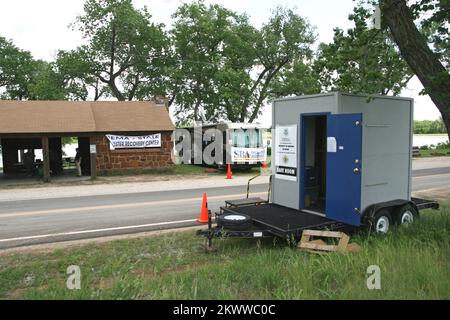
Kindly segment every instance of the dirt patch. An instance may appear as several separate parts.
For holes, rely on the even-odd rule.
[[[24,293],[28,290],[24,288],[17,288],[12,290],[7,293],[7,299],[12,300],[18,300],[22,298]]]

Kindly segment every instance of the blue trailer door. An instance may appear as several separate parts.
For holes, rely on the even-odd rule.
[[[352,225],[359,226],[360,222],[361,188],[361,166],[362,144],[362,114],[329,114],[327,120],[327,151],[326,186],[326,216],[331,219]]]

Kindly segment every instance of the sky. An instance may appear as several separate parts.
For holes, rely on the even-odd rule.
[[[72,30],[69,26],[83,10],[84,0],[0,0],[0,35],[13,41],[15,45],[22,49],[30,51],[35,58],[43,59],[49,61],[53,59],[57,50],[62,49],[67,50],[75,48],[83,42],[80,32]],[[346,29],[352,26],[347,16],[352,12],[354,4],[353,0],[206,0],[205,3],[216,3],[241,13],[247,13],[255,26],[259,26],[265,22],[271,14],[272,9],[279,5],[291,8],[308,20],[315,27],[319,42],[331,42],[333,37],[333,28],[338,27]],[[401,96],[411,97],[415,99],[414,119],[419,120],[426,119],[435,120],[441,115],[428,96],[420,96],[419,93],[423,87],[415,76],[403,91]],[[133,0],[134,5],[138,7],[147,6],[155,22],[162,22],[170,27],[171,16],[179,5],[190,2],[190,0]],[[271,124],[271,109],[269,104],[264,107],[263,114],[256,121],[268,128]]]

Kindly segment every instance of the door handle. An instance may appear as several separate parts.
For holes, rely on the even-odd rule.
[[[360,169],[358,168],[354,168],[353,171],[355,173],[359,173],[360,171]]]

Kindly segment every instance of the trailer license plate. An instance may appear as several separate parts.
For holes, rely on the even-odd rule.
[[[263,235],[263,233],[261,232],[254,232],[253,235],[255,237],[262,237]]]

